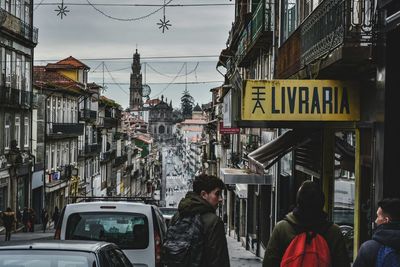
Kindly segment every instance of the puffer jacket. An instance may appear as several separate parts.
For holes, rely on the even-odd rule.
[[[302,222],[292,213],[286,214],[286,220],[283,220],[277,223],[273,230],[272,234],[268,243],[263,262],[263,267],[279,267],[283,256],[290,243],[296,235],[296,231],[291,224],[297,225],[300,228],[313,229],[317,231],[321,231],[321,235],[325,238],[330,249],[330,253],[332,261],[332,267],[349,267],[350,263],[343,236],[340,231],[339,226],[333,224],[329,227],[329,222],[325,220],[316,221]],[[321,230],[327,228],[327,230],[323,231]]]
[[[201,267],[230,267],[230,264],[224,225],[223,221],[216,215],[215,210],[207,201],[203,199],[197,194],[193,192],[188,192],[183,200],[182,199],[178,206],[178,211],[171,220],[171,224],[174,224],[179,217],[194,214],[201,214],[201,219],[203,224],[204,236],[205,234],[204,243],[205,241]]]
[[[2,213],[2,216],[4,227],[9,230],[14,226],[16,220],[15,219],[15,213],[13,212],[7,212],[7,211]]]
[[[361,246],[358,252],[358,255],[352,267],[375,267],[377,255],[379,250],[382,245],[388,246],[400,252],[400,222],[391,222],[393,223],[382,224],[376,228],[371,240],[364,242]]]

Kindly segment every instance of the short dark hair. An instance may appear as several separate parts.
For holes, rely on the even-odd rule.
[[[305,211],[322,211],[325,203],[325,198],[320,186],[319,183],[307,180],[303,182],[298,191],[296,199],[298,207]]]
[[[391,220],[396,221],[400,221],[400,199],[396,198],[387,198],[378,202],[378,207],[380,207],[384,213],[390,216]]]
[[[225,189],[225,185],[222,180],[215,176],[203,174],[200,175],[195,177],[193,184],[193,191],[198,194],[200,194],[203,190],[209,193],[216,188]]]

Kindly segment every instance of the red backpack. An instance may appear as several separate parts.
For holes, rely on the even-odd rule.
[[[280,267],[331,267],[331,262],[330,250],[326,241],[322,235],[316,231],[302,229],[304,230],[295,229],[299,227],[289,222],[293,227],[296,231],[297,234],[292,241],[291,241],[284,254],[281,262]],[[330,224],[326,230],[331,226]]]

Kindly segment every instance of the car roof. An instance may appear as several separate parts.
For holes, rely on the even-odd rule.
[[[151,210],[151,207],[155,205],[134,202],[122,201],[94,201],[92,202],[84,202],[68,204],[66,207],[66,210],[71,211],[79,211],[83,212],[100,210],[113,212],[116,211],[124,211],[124,212],[128,211],[132,212],[139,211]]]
[[[10,242],[0,244],[0,251],[3,250],[63,250],[74,251],[95,252],[104,246],[109,245],[115,246],[111,243],[109,243],[102,241],[92,241],[70,240],[31,240],[29,241],[8,241]]]

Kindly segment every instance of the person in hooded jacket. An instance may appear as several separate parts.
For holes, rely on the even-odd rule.
[[[16,221],[15,217],[15,213],[12,211],[10,207],[8,207],[5,212],[1,213],[2,217],[4,226],[6,230],[5,237],[5,241],[10,241],[11,237],[11,232],[12,230],[15,226]]]
[[[178,210],[171,220],[171,224],[174,224],[179,217],[192,214],[201,214],[201,220],[203,224],[204,240],[204,248],[200,267],[230,267],[230,263],[226,237],[225,234],[224,223],[221,218],[216,215],[216,210],[222,201],[222,190],[226,187],[220,178],[203,174],[194,178],[193,187],[193,191],[187,193],[185,197],[180,202],[178,206]]]
[[[374,267],[377,260],[377,256],[378,252],[382,245],[390,247],[396,250],[396,251],[400,251],[400,199],[394,198],[390,199],[384,199],[378,203],[377,216],[375,223],[377,226],[371,240],[364,242],[359,249],[357,257],[352,267]]]
[[[325,199],[324,195],[318,183],[310,181],[305,181],[300,187],[297,193],[296,200],[296,205],[292,212],[288,213],[284,219],[277,223],[273,230],[266,249],[263,261],[263,267],[279,267],[284,254],[287,248],[298,232],[297,233],[292,224],[301,229],[313,230],[319,232],[325,239],[330,249],[331,263],[331,267],[349,267],[350,263],[343,236],[338,225],[330,223],[327,219],[327,215],[323,210]]]

